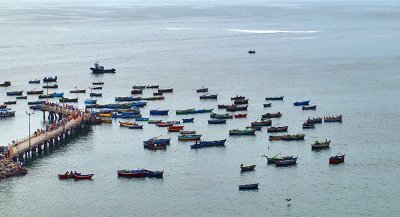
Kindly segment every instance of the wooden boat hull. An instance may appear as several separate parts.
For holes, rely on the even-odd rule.
[[[302,106],[302,110],[316,110],[316,105],[312,106]]]
[[[240,191],[241,190],[254,190],[258,189],[259,183],[254,183],[256,184],[248,184],[242,185],[238,185]]]
[[[284,96],[279,96],[281,97],[266,97],[265,99],[266,101],[271,100],[272,101],[283,100],[284,98]]]
[[[118,171],[118,173],[117,171],[118,177],[129,178],[145,178],[146,176],[146,175],[145,171],[128,172],[122,172]]]
[[[248,135],[255,135],[255,131],[257,130],[230,130],[229,133],[229,135],[235,136]]]
[[[283,126],[285,127],[272,127],[267,129],[267,132],[271,133],[282,132],[287,132],[288,128],[288,126]]]
[[[257,165],[252,165],[250,166],[241,166],[240,168],[242,172],[254,171],[256,166]]]
[[[208,124],[226,124],[226,119],[216,119],[214,120],[208,120]]]
[[[334,156],[329,158],[329,164],[339,164],[344,163],[345,155],[340,155],[342,156]]]

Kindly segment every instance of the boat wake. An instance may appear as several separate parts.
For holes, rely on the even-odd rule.
[[[283,30],[255,30],[237,29],[231,29],[227,31],[231,31],[244,33],[259,34],[273,34],[284,33],[301,34],[308,34],[317,33],[320,31],[310,30],[295,31]]]

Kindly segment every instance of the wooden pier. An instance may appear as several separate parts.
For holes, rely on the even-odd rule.
[[[9,145],[9,157],[15,160],[23,161],[28,159],[37,153],[42,153],[42,151],[64,140],[69,138],[90,125],[89,121],[91,117],[91,113],[80,110],[69,109],[57,106],[46,105],[42,105],[41,111],[43,111],[43,118],[45,119],[47,111],[49,113],[48,117],[50,122],[51,122],[57,119],[62,120],[63,117],[69,117],[77,112],[81,113],[81,115],[70,118],[62,125],[53,130],[37,134],[37,133],[27,137],[14,143]]]

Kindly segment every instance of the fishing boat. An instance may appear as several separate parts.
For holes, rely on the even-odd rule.
[[[178,132],[180,132],[180,134],[196,134],[196,131],[186,131],[182,130]]]
[[[73,102],[78,102],[78,99],[80,98],[60,98],[59,101],[60,103]]]
[[[229,131],[229,135],[255,135],[255,131],[257,130],[247,128],[243,130],[236,129],[230,130]]]
[[[240,166],[241,171],[244,172],[250,171],[254,171],[254,170],[256,166],[257,165],[253,165],[245,166],[242,164]]]
[[[27,99],[27,96],[17,96],[16,99]]]
[[[315,128],[315,124],[314,123],[310,123],[306,122],[304,124],[303,122],[302,128],[305,129],[310,129]]]
[[[5,104],[1,105],[0,104],[0,109],[6,109],[7,107],[7,105],[3,105]]]
[[[40,105],[30,105],[29,108],[33,110],[39,110],[43,107]]]
[[[144,107],[147,105],[147,102],[143,102],[141,101],[139,102],[134,102],[133,105],[135,107],[139,107],[137,108]]]
[[[127,128],[131,126],[136,126],[137,124],[136,123],[128,122],[123,122],[119,121],[120,127],[127,127]]]
[[[173,88],[167,88],[165,89],[158,89],[158,92],[161,93],[172,93],[173,92]]]
[[[324,122],[342,122],[342,115],[337,115],[339,116],[332,116],[324,117]]]
[[[102,97],[102,93],[90,93],[90,96],[93,97]]]
[[[92,82],[92,85],[104,85],[104,82],[99,81],[97,82]]]
[[[194,109],[190,111],[189,114],[196,114],[205,113],[209,113],[213,111],[213,109]]]
[[[264,108],[271,107],[272,103],[264,103],[263,106]]]
[[[23,93],[23,91],[13,91],[9,92],[6,92],[7,96],[21,96]]]
[[[131,88],[134,89],[144,89],[147,87],[143,85],[135,85]]]
[[[140,118],[136,118],[135,121],[147,121],[145,122],[149,121],[149,118],[139,117]]]
[[[231,97],[231,100],[241,100],[245,99],[245,96],[240,96],[238,95],[234,97]]]
[[[162,120],[148,120],[148,124],[156,124],[162,122]]]
[[[11,86],[11,82],[10,81],[6,81],[2,83],[0,83],[0,87],[6,87]]]
[[[246,129],[253,129],[257,131],[261,131],[262,130],[262,126],[246,126]]]
[[[267,132],[271,133],[282,132],[287,132],[288,128],[288,126],[283,126],[281,127],[271,127],[267,129]]]
[[[53,77],[47,77],[43,78],[43,81],[44,83],[57,82],[57,76]]]
[[[269,137],[269,141],[276,141],[283,140],[283,137],[285,136],[281,135],[270,135]]]
[[[169,127],[173,125],[173,123],[163,122],[159,122],[161,123],[157,123],[156,126],[161,127]]]
[[[2,104],[7,105],[12,105],[17,103],[17,101],[6,101]]]
[[[312,106],[302,106],[302,110],[316,110],[316,107],[318,106],[314,105]]]
[[[154,137],[148,140],[143,141],[143,143],[144,145],[153,143],[157,144],[161,144],[170,145],[170,140],[172,139],[168,138],[168,139],[165,138]],[[145,148],[147,147],[145,146],[144,146]]]
[[[141,114],[136,113],[124,112],[120,114],[116,113],[112,114],[112,118],[128,118],[128,119],[141,117]]]
[[[83,174],[85,175],[78,173],[74,173],[74,177],[72,177],[76,180],[91,180],[94,175],[95,174]]]
[[[176,110],[176,115],[182,115],[191,114],[194,109],[195,111],[194,107],[193,109],[188,109],[180,110]]]
[[[163,178],[163,175],[164,171],[153,171],[145,169],[143,169],[145,172],[145,176],[149,178]]]
[[[94,86],[88,89],[97,90],[101,90],[104,88],[101,86]]]
[[[212,120],[208,120],[208,124],[226,124],[226,119],[210,119]]]
[[[112,73],[116,73],[116,70],[113,68],[109,69],[105,69],[104,66],[99,65],[99,62],[95,62],[97,63],[94,63],[94,67],[90,67],[90,71],[91,70],[93,74],[97,74]]]
[[[254,50],[249,50],[248,53],[251,54],[255,54],[256,51]]]
[[[35,80],[31,80],[27,83],[32,84],[40,84],[40,81],[42,80],[36,79]]]
[[[233,115],[228,113],[222,114],[211,113],[210,116],[210,118],[219,119],[232,119],[233,117]]]
[[[142,97],[141,100],[155,101],[156,100],[163,100],[166,98],[163,96],[155,96],[151,97]]]
[[[130,129],[143,129],[143,125],[140,125],[136,123],[135,124],[128,127]]]
[[[152,150],[165,150],[167,149],[167,145],[165,144],[159,144],[151,143],[147,145],[147,149]]]
[[[118,177],[129,178],[142,178],[146,177],[146,173],[143,169],[137,170],[121,170],[117,171]]]
[[[319,142],[318,140],[316,141],[312,144],[311,145],[312,150],[326,149],[329,148],[331,140],[328,141],[327,139],[325,142]]]
[[[282,136],[282,140],[287,141],[291,141],[304,140],[305,134],[298,134],[294,135],[284,135]]]
[[[115,97],[115,101],[118,102],[124,102],[137,101],[141,100],[141,97],[134,97],[128,96],[130,97]]]
[[[178,140],[183,141],[191,141],[200,140],[202,135],[196,134],[180,134],[182,135],[178,135]]]
[[[88,100],[84,100],[84,103],[87,104],[96,104],[97,102],[97,100],[92,100],[86,99]]]
[[[247,114],[236,114],[235,113],[234,118],[246,118],[247,116]]]
[[[279,160],[275,161],[276,168],[277,167],[285,167],[295,165],[297,162],[298,157],[294,157],[290,159]]]
[[[298,101],[294,103],[294,106],[305,106],[309,105],[310,100],[305,100],[307,101]]]
[[[339,154],[341,153],[339,153],[335,156],[333,156],[329,158],[329,164],[339,164],[344,163],[345,155],[346,154],[340,155]]]
[[[233,105],[218,105],[218,109],[226,109],[230,107],[231,106]]]
[[[42,88],[47,89],[57,89],[58,87],[58,85],[56,84],[52,84],[54,85],[46,85],[42,86]]]
[[[196,91],[197,93],[201,93],[208,92],[208,88],[202,87],[204,88],[197,89]]]
[[[53,97],[62,98],[64,97],[64,93],[53,93],[53,95],[52,93]]]
[[[0,118],[13,117],[15,116],[15,111],[0,111]]]
[[[154,91],[153,96],[162,96],[163,94],[163,92],[155,92]]]
[[[267,158],[268,165],[269,164],[275,164],[276,161],[280,161],[284,160],[293,159],[293,156],[281,156],[280,152],[279,154],[276,155],[270,158],[268,156],[264,155],[261,156]]]
[[[69,172],[67,172],[63,174],[58,174],[58,178],[62,180],[71,179],[75,178],[74,177],[74,174]]]
[[[234,105],[230,106],[225,110],[229,112],[243,111],[247,111],[248,106],[247,105],[245,106],[241,106]]]
[[[176,126],[178,125],[172,125],[174,126],[169,126],[168,129],[169,132],[178,132],[182,130],[183,130],[184,126],[178,126],[180,125]]]
[[[44,91],[42,90],[30,90],[32,91],[27,91],[27,95],[36,95],[43,94]]]
[[[28,105],[40,105],[45,103],[47,101],[40,100],[42,101],[36,101],[28,102]]]
[[[169,110],[150,110],[150,115],[168,115]]]
[[[190,123],[194,122],[194,118],[183,118],[182,121],[184,123]]]
[[[243,99],[239,100],[235,100],[234,103],[236,105],[248,104],[249,99]]]
[[[38,96],[39,99],[43,99],[52,98],[54,97],[54,94],[42,94]]]
[[[149,89],[158,89],[159,87],[159,85],[148,85],[144,88]]]
[[[86,89],[74,89],[76,90],[71,90],[70,93],[86,93]]]
[[[251,125],[252,127],[257,126],[262,126],[260,127],[265,126],[271,126],[272,124],[272,120],[268,120],[270,119],[262,121],[257,121],[251,122]]]
[[[308,118],[306,122],[306,123],[310,123],[315,124],[322,123],[322,120],[324,120],[320,117],[316,117],[318,118]]]
[[[267,113],[262,115],[262,118],[280,118],[282,115],[282,113],[278,112],[276,113]]]
[[[241,190],[256,190],[258,189],[259,183],[256,183],[252,184],[248,184],[238,185],[240,191]]]
[[[143,93],[143,89],[133,89],[132,91],[131,89],[131,94],[142,94]]]
[[[284,96],[276,96],[272,97],[266,97],[265,100],[268,101],[272,101],[283,100],[284,98]]]
[[[217,99],[218,95],[219,94],[207,94],[200,96],[200,99]]]

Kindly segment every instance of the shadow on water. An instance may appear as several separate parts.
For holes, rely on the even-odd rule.
[[[67,148],[72,148],[74,143],[75,143],[83,138],[87,138],[93,133],[93,129],[90,127],[82,130],[73,135],[69,138],[65,139],[62,141],[53,145],[53,146],[43,149],[43,152],[32,155],[29,159],[24,162],[24,166],[28,168],[33,167],[41,161],[37,161],[37,160],[45,157],[49,157],[55,154],[70,150]]]

